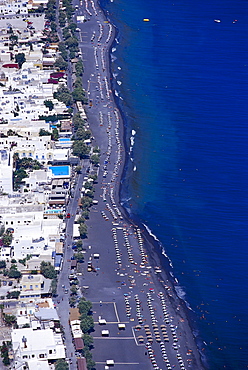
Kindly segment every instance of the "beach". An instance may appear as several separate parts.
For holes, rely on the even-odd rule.
[[[87,239],[82,242],[86,250],[85,257],[84,273],[79,282],[84,290],[85,297],[93,302],[93,313],[95,325],[93,358],[96,363],[96,369],[103,369],[107,359],[113,359],[117,370],[125,367],[129,369],[204,369],[188,319],[187,309],[184,303],[176,294],[173,284],[173,280],[161,266],[161,262],[157,254],[158,247],[145,229],[131,221],[121,206],[119,197],[120,187],[127,151],[124,144],[124,132],[122,116],[115,102],[115,97],[111,86],[110,55],[111,46],[116,35],[116,31],[96,2],[86,0],[80,3],[76,16],[85,15],[86,22],[78,23],[80,46],[84,65],[83,86],[87,92],[89,103],[86,109],[89,127],[94,137],[93,145],[100,148],[101,156],[98,179],[95,189],[95,199],[99,202],[92,207],[89,220],[87,221],[88,233]],[[88,261],[93,267],[93,271],[86,271]],[[98,322],[103,319],[104,325]],[[103,334],[104,329],[109,334]]]

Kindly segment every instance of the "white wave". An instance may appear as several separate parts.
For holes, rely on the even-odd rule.
[[[130,139],[131,144],[131,148],[130,148],[131,150],[133,146],[135,141],[134,138],[134,136],[131,136]]]
[[[186,293],[183,288],[179,285],[175,285],[175,290],[176,292],[178,297],[184,301],[186,305],[189,310],[193,311],[191,307],[190,306],[190,305],[185,298],[186,297]],[[178,281],[179,280],[175,279],[177,282],[178,284]]]
[[[184,300],[185,300],[186,294],[186,293],[180,285],[175,285],[175,289],[178,296],[180,298]]]
[[[116,48],[114,46],[111,51],[112,51],[113,54],[116,50]]]
[[[173,265],[171,260],[167,254],[166,253],[163,247],[162,250],[162,254],[168,259],[170,267],[173,268]]]
[[[122,84],[122,82],[118,80],[117,79],[117,84],[120,85]]]
[[[159,240],[156,236],[156,235],[153,234],[149,227],[145,224],[143,224],[150,236],[152,236],[154,239],[155,240],[158,242],[159,242]]]

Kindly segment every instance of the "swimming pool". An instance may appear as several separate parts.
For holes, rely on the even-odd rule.
[[[50,166],[49,169],[53,172],[51,173],[55,176],[62,177],[67,176],[65,177],[70,176],[70,166]]]
[[[59,138],[59,141],[62,142],[69,142],[72,140],[69,138]]]

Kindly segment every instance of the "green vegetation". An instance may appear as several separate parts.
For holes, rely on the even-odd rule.
[[[81,263],[84,262],[84,254],[81,252],[77,252],[79,253],[75,253],[74,256],[77,261]]]
[[[59,132],[57,128],[53,128],[52,133],[52,140],[57,141],[59,138]]]
[[[79,313],[82,315],[91,315],[92,311],[92,303],[84,298],[81,298],[78,305]]]
[[[76,113],[73,117],[73,122],[74,128],[76,131],[80,128],[84,128],[85,124],[85,121],[81,118],[80,113]]]
[[[51,132],[48,131],[42,128],[41,128],[39,132],[39,136],[51,136]]]
[[[66,106],[71,106],[73,102],[73,99],[71,94],[68,88],[64,86],[60,86],[57,91],[53,93],[53,97],[58,100],[63,102]]]
[[[75,66],[76,74],[77,77],[82,77],[84,69],[82,60],[80,60],[82,59],[78,60]]]
[[[66,23],[66,13],[64,11],[60,10],[59,11],[59,24],[61,28],[65,27]]]
[[[92,349],[94,347],[93,345],[94,341],[92,336],[86,333],[87,334],[84,334],[83,338],[84,344],[87,348],[88,346],[88,349]]]
[[[54,107],[54,103],[50,100],[46,100],[45,99],[44,104],[48,109],[49,107],[49,111],[52,111]]]
[[[9,353],[9,349],[10,345],[7,343],[3,341],[3,343],[1,347],[0,345],[0,350],[3,364],[6,366],[9,366],[10,364]]]
[[[25,53],[19,53],[15,55],[15,62],[18,63],[19,68],[21,69],[23,64],[26,60],[25,55]]]
[[[95,166],[97,166],[100,162],[100,155],[98,154],[92,154],[91,159],[90,157],[90,162]]]
[[[82,141],[90,139],[91,135],[91,131],[87,130],[86,131],[83,127],[79,127],[77,130],[76,134],[76,138],[72,138],[75,140],[75,139],[78,140],[84,140]]]
[[[2,260],[0,262],[0,269],[2,269],[6,268],[6,262]]]
[[[42,168],[42,166],[37,160],[33,160],[32,158],[25,157],[21,159],[19,158],[19,154],[15,152],[14,156],[15,166],[16,169],[13,174],[14,190],[18,190],[23,183],[23,179],[28,177],[28,173],[25,171],[37,170]]]
[[[51,292],[53,296],[56,295],[57,287],[57,278],[53,278],[51,284]]]
[[[6,299],[18,299],[20,294],[20,291],[15,291],[11,292],[8,292],[6,297],[8,298]]]
[[[4,321],[7,326],[15,326],[17,322],[16,316],[12,315],[10,315],[3,313],[3,317]]]
[[[69,370],[69,366],[67,362],[63,359],[60,359],[56,361],[55,366],[55,370]]]
[[[68,60],[68,52],[66,46],[64,42],[60,42],[59,44],[59,48],[60,54],[63,59],[63,60],[67,62]]]
[[[22,275],[20,271],[16,269],[18,268],[17,267],[14,263],[13,266],[12,264],[9,270],[5,270],[5,275],[9,276],[8,277],[16,279],[20,279]]]
[[[90,152],[90,148],[81,140],[77,140],[75,141],[74,141],[72,146],[73,154],[74,155],[79,157],[80,159],[87,158]]]
[[[47,122],[57,122],[57,121],[66,119],[70,118],[70,114],[68,114],[64,113],[66,114],[61,114],[55,115],[57,114],[51,115],[44,116],[44,115],[39,116],[39,120],[45,120]]]
[[[59,56],[56,60],[54,64],[54,68],[58,70],[66,70],[68,65],[67,61],[65,60],[64,59],[62,56]]]
[[[72,98],[73,96],[74,101],[80,101],[84,103],[85,105],[87,102],[87,100],[85,90],[81,87],[77,87],[73,90],[72,94]]]
[[[4,246],[10,246],[12,242],[13,238],[13,234],[9,231],[7,229],[1,237],[2,241]]]
[[[40,271],[42,275],[46,278],[52,279],[56,279],[57,277],[57,273],[54,268],[51,264],[52,263],[48,262],[42,261],[40,265]]]

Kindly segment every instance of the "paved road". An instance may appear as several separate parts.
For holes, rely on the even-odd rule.
[[[87,250],[84,275],[80,280],[81,285],[90,286],[84,295],[93,302],[95,329],[93,334],[95,347],[93,357],[96,362],[96,369],[103,369],[107,359],[114,359],[116,369],[163,369],[202,369],[190,329],[179,299],[173,294],[171,285],[167,278],[155,269],[148,258],[142,233],[137,227],[129,224],[123,216],[118,201],[118,191],[123,162],[122,127],[121,117],[116,107],[110,87],[108,51],[114,36],[114,30],[111,24],[107,23],[105,18],[95,1],[84,0],[82,8],[77,11],[85,15],[88,20],[85,24],[77,24],[80,29],[80,41],[85,69],[83,84],[88,93],[90,105],[87,109],[87,115],[95,140],[101,151],[101,164],[95,197],[98,201],[98,205],[92,208],[88,228],[88,238],[85,244]],[[91,261],[95,272],[87,272],[87,261]],[[107,323],[103,326],[98,323],[99,317],[104,318]],[[109,337],[102,337],[103,328],[109,331]],[[125,323],[125,330],[119,330],[118,323]],[[100,253],[100,259],[94,259],[93,253]],[[147,345],[143,344],[141,336]]]

